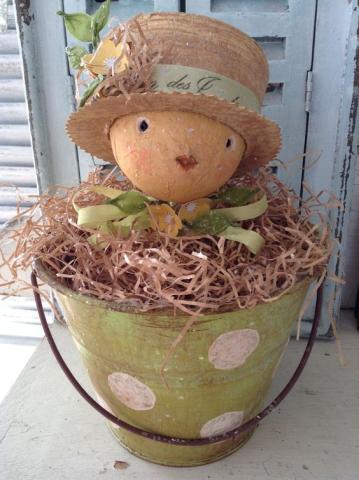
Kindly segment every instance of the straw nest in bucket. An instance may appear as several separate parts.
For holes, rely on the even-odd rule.
[[[26,212],[21,227],[8,233],[17,246],[7,259],[3,254],[3,266],[8,267],[14,280],[19,271],[30,267],[33,260],[40,259],[43,265],[56,275],[59,281],[76,292],[112,302],[120,310],[125,305],[135,311],[142,312],[157,309],[170,309],[192,315],[252,308],[259,303],[270,302],[284,294],[303,278],[318,278],[325,274],[328,260],[332,247],[327,224],[320,214],[315,212],[322,204],[318,196],[312,196],[298,208],[299,199],[290,191],[267,169],[262,169],[256,174],[230,180],[230,184],[258,187],[268,195],[268,210],[256,219],[238,223],[244,228],[256,231],[266,240],[260,253],[255,256],[240,243],[209,235],[173,237],[154,231],[134,232],[127,238],[98,233],[104,240],[101,248],[90,244],[87,239],[95,231],[77,226],[77,214],[72,203],[75,196],[77,204],[84,206],[102,203],[104,199],[101,195],[88,191],[89,185],[100,184],[124,189],[132,187],[126,182],[120,182],[112,176],[104,179],[99,170],[91,174],[86,182],[75,188],[58,188],[54,195],[44,194],[39,196],[37,204]]]

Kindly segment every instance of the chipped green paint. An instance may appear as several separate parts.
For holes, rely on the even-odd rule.
[[[164,385],[159,372],[165,355],[187,321],[188,317],[157,313],[138,314],[116,311],[116,306],[68,290],[40,269],[39,276],[56,290],[70,329],[89,374],[96,393],[106,407],[121,419],[149,431],[176,437],[191,438],[203,436],[203,432],[220,433],[235,427],[257,414],[271,383],[273,373],[286,345],[293,323],[297,318],[309,285],[309,280],[300,282],[287,294],[273,302],[257,305],[254,309],[200,316],[178,347],[165,369],[165,376],[169,389]],[[241,446],[254,431],[219,443],[206,446],[187,446],[169,445],[142,438],[110,425],[112,433],[124,446],[137,455],[156,463],[181,466],[204,464],[224,457]],[[210,361],[213,354],[214,344],[216,349],[216,362],[225,351],[227,358],[216,366]],[[226,349],[226,338],[238,341],[238,349],[244,352],[241,357],[230,344]],[[215,342],[221,336],[221,342]],[[232,352],[234,356],[228,359]],[[223,335],[232,332],[229,336]]]

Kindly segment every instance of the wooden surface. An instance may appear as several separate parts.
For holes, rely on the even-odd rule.
[[[226,459],[204,467],[180,469],[157,466],[138,459],[127,452],[112,438],[101,417],[87,406],[69,384],[51,356],[45,341],[40,346],[0,409],[0,479],[5,480],[34,480],[119,479],[136,480],[230,480],[236,478],[247,480],[273,479],[278,480],[357,480],[359,469],[359,378],[358,374],[359,354],[359,333],[355,330],[353,318],[348,314],[351,325],[344,323],[341,329],[341,338],[348,365],[340,368],[334,342],[317,342],[311,360],[299,383],[289,397],[259,428],[250,441],[239,451]],[[55,332],[60,348],[83,383],[86,375],[81,369],[79,357],[70,339],[67,329],[56,324]],[[292,341],[282,364],[272,392],[277,391],[287,378],[304,346],[303,342]],[[128,469],[116,471],[113,466],[116,460],[128,462]]]

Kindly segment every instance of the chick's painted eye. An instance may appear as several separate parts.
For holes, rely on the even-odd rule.
[[[226,149],[230,150],[234,150],[236,144],[236,140],[234,136],[227,137],[225,145]]]
[[[146,132],[149,128],[149,121],[145,118],[142,117],[137,120],[137,130],[141,133],[142,133]]]

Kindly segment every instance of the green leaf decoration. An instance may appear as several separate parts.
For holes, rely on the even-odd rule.
[[[56,13],[64,18],[65,27],[72,36],[78,40],[85,42],[92,42],[92,27],[91,29],[92,17],[85,13],[75,13],[67,14],[61,10]]]
[[[91,26],[92,30],[92,44],[94,49],[98,49],[97,48],[100,42],[100,37],[98,33],[97,31],[96,33],[96,29],[93,24],[92,22]]]
[[[218,194],[217,198],[222,202],[231,206],[242,206],[249,202],[254,195],[259,192],[258,188],[254,189],[250,189],[243,187],[239,187],[233,186],[235,187],[230,187],[223,191]]]
[[[82,97],[81,98],[79,106],[81,107],[84,106],[88,98],[93,94],[97,87],[103,80],[104,79],[103,75],[99,75],[98,77],[91,82],[83,93]]]
[[[109,201],[112,205],[116,205],[119,208],[124,212],[128,214],[135,214],[143,210],[146,206],[146,202],[149,202],[149,198],[141,193],[136,191],[129,191],[124,193],[123,193],[114,199]]]
[[[111,0],[106,0],[97,10],[93,15],[91,25],[93,35],[93,39],[95,39],[97,43],[93,42],[95,47],[99,41],[99,34],[106,25],[109,19],[110,7]]]
[[[228,227],[230,226],[230,221],[223,215],[217,210],[212,210],[207,214],[194,221],[190,228],[199,233],[213,235],[217,235]]]
[[[67,47],[65,51],[68,57],[71,68],[78,69],[81,67],[81,60],[84,55],[88,53],[86,49],[82,47],[77,45],[78,46]]]

